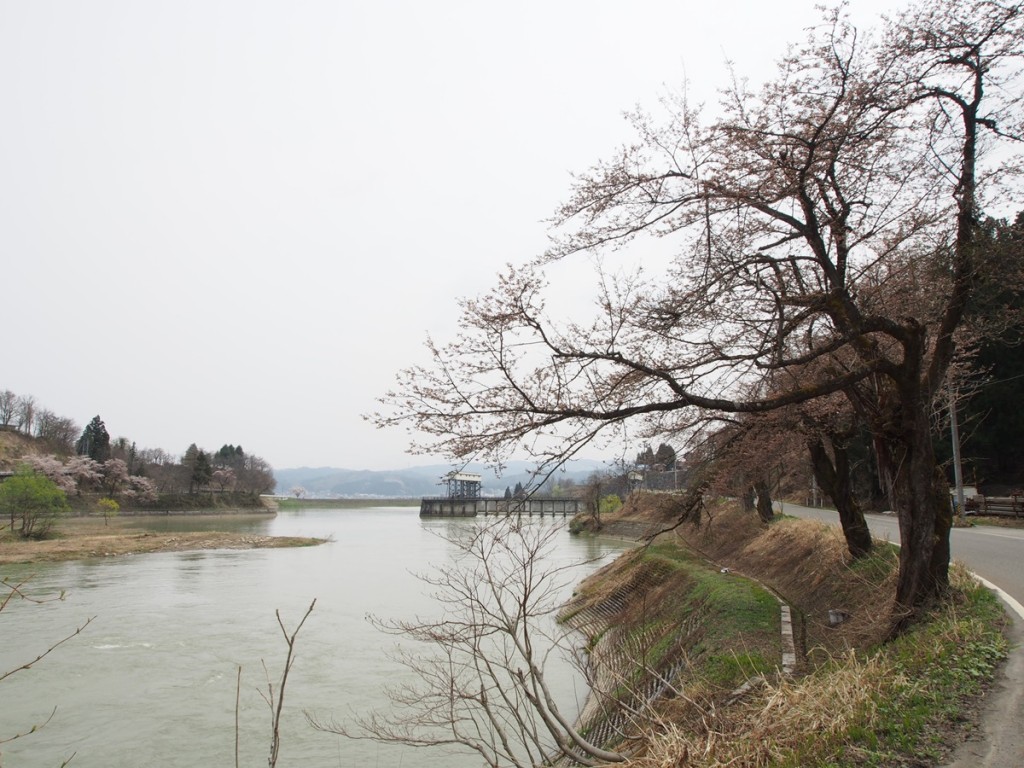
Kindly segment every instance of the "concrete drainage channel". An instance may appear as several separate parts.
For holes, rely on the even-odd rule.
[[[757,584],[763,589],[774,595],[780,606],[781,619],[780,624],[782,650],[781,659],[781,672],[789,677],[795,672],[797,661],[796,645],[794,633],[792,611],[790,607],[775,590],[757,579],[735,571],[729,567],[721,567],[720,574],[734,574],[753,582]],[[757,676],[742,686],[732,695],[735,697],[748,690],[753,683],[763,682],[763,678]]]
[[[796,655],[795,643],[793,629],[792,614],[790,606],[780,600],[781,620],[782,662],[782,672],[787,675],[792,675],[795,670],[797,660]]]
[[[771,592],[779,602],[781,619],[780,625],[782,651],[781,658],[781,672],[787,676],[792,676],[796,670],[797,658],[791,607],[769,588],[757,581],[763,588]],[[748,680],[732,692],[726,700],[726,704],[730,705],[741,698],[752,689],[765,683],[766,679],[760,674]],[[722,569],[722,573],[727,573],[731,569]]]
[[[791,677],[795,672],[798,662],[792,609],[779,595],[758,580],[736,572],[729,568],[720,568],[720,573],[748,579],[773,594],[780,607],[781,657],[781,673]],[[626,719],[621,713],[604,711],[597,703],[592,691],[577,723],[590,723],[588,738],[595,744],[604,745],[621,733],[626,724]],[[568,622],[573,628],[589,636],[602,635],[610,626],[610,620],[624,607],[626,595],[612,595],[599,604],[583,609]],[[663,671],[652,673],[634,693],[639,706],[648,706],[666,693],[675,677],[686,663],[678,662]],[[634,657],[625,647],[613,650],[607,649],[601,654],[604,658],[598,664],[598,678],[608,676],[611,688],[616,687],[617,674],[621,675]],[[765,676],[758,675],[748,680],[726,698],[727,705],[737,701],[750,691],[766,682]],[[680,627],[680,632],[686,633],[685,627]]]

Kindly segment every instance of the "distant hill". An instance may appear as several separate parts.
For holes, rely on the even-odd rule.
[[[445,490],[440,478],[453,470],[450,464],[438,464],[395,470],[357,470],[328,467],[275,469],[276,494],[288,495],[293,487],[303,487],[311,497],[371,497],[400,498],[444,495]],[[531,481],[530,469],[534,466],[527,462],[511,462],[500,478],[491,470],[479,464],[468,464],[464,471],[479,473],[482,477],[482,491],[485,496],[502,496],[506,487],[514,488],[517,482],[527,486]],[[554,479],[570,479],[577,483],[584,483],[593,472],[606,469],[602,461],[580,460],[571,463],[566,470],[557,472]]]

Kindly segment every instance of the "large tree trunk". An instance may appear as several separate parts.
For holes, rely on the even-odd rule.
[[[900,527],[900,564],[896,596],[896,631],[913,619],[919,609],[944,593],[949,584],[948,575],[952,518],[945,478],[937,466],[932,441],[928,404],[918,391],[911,396],[906,392],[901,394],[900,409],[888,409],[888,429],[875,431],[880,471],[895,500]]]
[[[753,512],[755,509],[755,503],[756,493],[753,486],[748,486],[743,492],[741,498],[742,508],[744,512]]]
[[[766,523],[770,523],[774,517],[774,513],[770,491],[767,481],[763,479],[757,481],[753,486],[757,496],[756,506],[758,514],[761,520]]]
[[[816,437],[808,441],[808,447],[816,480],[820,488],[831,498],[837,509],[848,550],[854,558],[864,557],[872,550],[872,539],[868,526],[862,511],[853,496],[851,484],[849,457],[845,447],[830,439],[835,459],[834,464],[821,438]]]

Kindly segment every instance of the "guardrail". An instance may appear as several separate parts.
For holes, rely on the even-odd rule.
[[[995,516],[1024,517],[1024,495],[1016,495],[1005,497],[988,497],[980,495],[966,501],[966,514],[973,514]]]

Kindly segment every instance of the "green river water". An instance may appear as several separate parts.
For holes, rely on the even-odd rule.
[[[473,524],[465,520],[420,520],[416,508],[366,508],[349,510],[311,509],[283,512],[271,520],[238,520],[238,528],[261,534],[330,537],[330,543],[310,548],[153,554],[26,567],[0,566],[0,575],[28,581],[31,594],[42,597],[66,591],[66,600],[38,605],[13,604],[0,615],[0,673],[28,661],[92,616],[91,626],[30,669],[0,681],[0,740],[53,716],[43,730],[0,746],[0,766],[7,768],[55,768],[73,754],[72,768],[234,767],[236,677],[241,665],[241,766],[267,766],[270,714],[257,690],[266,688],[264,661],[273,680],[279,675],[287,651],[274,614],[279,608],[286,625],[292,627],[315,597],[318,605],[299,636],[296,661],[288,684],[279,768],[457,767],[479,765],[477,758],[344,739],[311,729],[302,712],[342,720],[386,703],[382,686],[400,679],[404,671],[387,657],[396,639],[378,633],[364,620],[368,613],[397,618],[437,614],[425,586],[413,576],[447,560],[452,545],[434,534]],[[560,563],[607,558],[623,547],[614,541],[574,537],[563,531],[552,557]],[[563,709],[574,713],[587,692],[567,663],[552,671]],[[578,569],[579,579],[596,566],[593,562]]]

